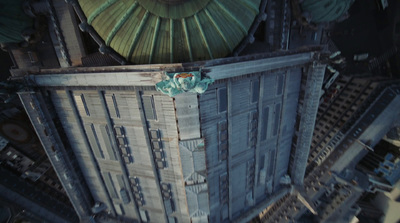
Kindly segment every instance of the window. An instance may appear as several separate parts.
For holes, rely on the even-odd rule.
[[[164,169],[165,166],[165,162],[161,160],[156,160],[156,164],[158,169]]]
[[[117,101],[115,94],[104,94],[107,106],[109,112],[111,117],[121,118],[120,117],[120,113],[118,108]]]
[[[111,144],[111,135],[107,125],[102,125],[101,128],[101,132],[103,140],[104,140],[105,146],[111,160],[117,160],[116,155],[114,151],[114,149],[112,145]]]
[[[218,90],[218,112],[221,113],[227,111],[227,89],[225,88],[221,88],[219,89]]]
[[[222,131],[220,131],[219,134],[219,139],[221,142],[226,141],[227,141],[228,135],[226,130]]]
[[[154,141],[152,142],[153,148],[154,150],[158,150],[162,149],[162,145],[160,141]]]
[[[254,159],[253,159],[247,162],[247,168],[246,173],[247,171],[246,177],[247,175],[246,184],[246,190],[251,190],[253,188],[254,182],[254,178],[255,166]]]
[[[224,173],[220,175],[220,180],[219,184],[220,188],[220,201],[221,203],[225,203],[228,202],[228,177],[227,173]]]
[[[149,96],[143,95],[142,98],[143,107],[146,119],[149,120],[156,120],[157,118],[156,113],[153,96]]]
[[[121,204],[114,204],[114,207],[118,215],[124,215],[125,213],[123,208]]]
[[[252,80],[251,83],[251,91],[252,93],[251,98],[251,102],[253,103],[258,102],[259,98],[259,81],[257,80]]]
[[[222,121],[218,123],[219,132],[220,131],[222,131],[227,129],[227,122],[226,121]]]
[[[143,194],[142,195],[139,179],[136,177],[130,177],[131,187],[134,193],[134,198],[139,206],[143,206],[144,205],[144,201]]]
[[[159,130],[150,130],[150,133],[151,139],[156,139],[160,138]]]
[[[130,201],[130,199],[127,191],[123,188],[120,190],[120,195],[122,200],[124,204],[128,204]]]
[[[168,215],[172,214],[175,210],[174,205],[172,199],[167,199],[165,200],[164,201],[165,211],[167,215]]]
[[[96,157],[103,158],[104,160],[104,153],[102,149],[96,132],[95,127],[93,124],[90,124],[90,130],[88,131],[88,135],[89,141],[92,147],[94,154],[95,152]]]
[[[271,179],[273,175],[274,166],[275,164],[274,165],[275,161],[274,163],[275,157],[275,150],[271,150],[270,153],[269,162],[268,173],[269,179]]]
[[[119,126],[115,126],[115,128],[114,126],[115,132],[118,138],[119,137],[124,136],[124,131],[123,127]]]
[[[115,110],[116,115],[119,119],[120,117],[120,115],[119,110],[117,104],[116,98],[114,94],[113,93],[112,98],[113,103]]]
[[[110,194],[111,198],[116,199],[118,199],[117,191],[116,190],[114,184],[112,180],[111,174],[108,172],[107,172],[103,174],[104,181],[108,190],[109,194]]]
[[[90,113],[86,103],[85,98],[83,94],[79,94],[81,95],[74,95],[75,102],[78,110],[81,116],[83,115],[81,114],[86,114],[86,116],[90,116]]]
[[[228,137],[227,127],[227,123],[226,121],[222,121],[218,123],[218,131],[219,135],[218,139],[219,147],[219,160],[221,161],[227,159],[228,153],[228,145],[227,141]]]
[[[277,90],[276,94],[279,95],[281,95],[283,92],[284,79],[284,75],[279,75],[277,78]]]
[[[143,210],[139,210],[140,217],[143,222],[148,222],[149,220],[148,216],[147,211]]]
[[[280,121],[280,120],[281,104],[276,104],[275,107],[275,119],[274,126],[273,135],[276,136],[278,132]]]
[[[265,107],[263,110],[262,117],[262,121],[263,125],[262,123],[261,134],[261,140],[265,140],[267,137],[268,122],[269,114],[269,107]]]

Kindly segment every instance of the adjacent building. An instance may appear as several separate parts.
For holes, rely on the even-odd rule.
[[[370,78],[360,78],[340,77],[331,88],[329,95],[322,98],[318,111],[304,183],[304,196],[307,202],[302,202],[296,194],[284,198],[259,215],[262,222],[280,222],[295,221],[308,222],[312,221],[319,222],[333,222],[347,210],[353,207],[364,192],[387,191],[392,190],[390,184],[375,174],[368,173],[363,169],[361,173],[357,165],[369,151],[373,151],[374,147],[398,121],[398,82],[375,81]]]

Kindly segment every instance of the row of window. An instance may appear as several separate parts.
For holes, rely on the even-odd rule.
[[[145,118],[148,120],[157,120],[156,109],[155,110],[154,97],[151,95],[141,95],[143,108],[145,114]],[[118,106],[117,99],[115,94],[110,94],[106,93],[105,92],[104,97],[108,111],[111,117],[116,118],[121,118],[121,114]],[[81,116],[91,116],[91,113],[87,102],[84,94],[74,94],[74,98],[76,105],[77,108]]]
[[[218,106],[218,112],[221,113],[227,111],[228,103],[228,101],[227,88],[223,87],[225,88],[220,88],[217,90]],[[251,80],[251,87],[250,102],[253,103],[257,103],[259,99],[260,91],[260,83],[258,79],[254,79],[256,80]],[[277,77],[276,75],[277,81],[276,95],[282,95],[284,86],[284,79],[285,79],[284,75],[278,75]]]
[[[105,99],[110,116],[118,118],[121,118],[120,112],[118,106],[115,94],[104,94]]]
[[[255,165],[254,159],[250,160],[249,160],[246,165],[246,191],[251,191],[253,189],[254,183]]]
[[[228,174],[226,173],[224,173],[220,175],[219,184],[220,203],[221,205],[222,207],[222,204],[228,203],[229,199],[228,176]]]
[[[173,201],[172,196],[171,185],[168,183],[162,183],[161,181],[160,185],[161,187],[161,191],[163,199],[165,211],[169,218],[170,216],[174,211],[175,213],[175,205]],[[174,219],[170,219],[174,222],[176,220]]]
[[[158,169],[164,169],[166,166],[165,156],[163,148],[163,144],[161,138],[160,131],[158,130],[150,130],[151,145],[152,147],[153,157],[155,164]]]
[[[226,160],[228,156],[228,134],[227,127],[228,129],[227,122],[225,120],[218,123],[218,132],[219,150],[219,161]]]
[[[145,203],[143,196],[141,187],[140,186],[140,182],[138,178],[136,177],[131,177],[130,180],[130,184],[134,195],[134,199],[137,205],[139,206],[143,206]]]
[[[248,144],[251,149],[255,151],[257,142],[257,138],[258,120],[258,112],[259,111],[255,110],[250,112],[249,131],[249,144]],[[246,165],[246,191],[251,191],[253,188],[254,184],[255,166],[255,162],[253,158],[252,160],[248,161]]]
[[[250,112],[249,130],[249,140],[248,144],[251,148],[255,149],[257,142],[257,138],[258,120],[258,113],[255,109],[255,111]]]
[[[116,135],[117,141],[117,142],[121,155],[122,158],[125,163],[125,164],[129,164],[134,162],[134,161],[131,149],[128,145],[128,142],[125,133],[124,128],[121,126],[114,126],[114,130]]]

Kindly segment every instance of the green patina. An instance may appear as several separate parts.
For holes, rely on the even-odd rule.
[[[25,40],[22,35],[25,30],[33,27],[34,22],[32,18],[26,15],[23,10],[22,7],[23,0],[0,0],[0,43],[17,43],[21,42]]]
[[[316,23],[327,22],[333,21],[341,17],[350,7],[354,2],[354,0],[305,0],[301,3],[301,7],[303,12],[307,12],[311,14],[311,21]]]
[[[173,73],[166,73],[166,79],[156,84],[156,89],[161,92],[170,96],[173,97],[181,93],[187,92],[196,93],[200,93],[198,94],[204,93],[207,89],[209,84],[213,83],[215,80],[208,78],[202,78],[200,72],[194,71],[195,72]]]
[[[87,18],[87,22],[91,25],[108,46],[134,64],[183,62],[196,61],[225,57],[230,54],[235,47],[245,38],[255,18],[258,14],[261,0],[132,0],[78,0],[81,8]]]

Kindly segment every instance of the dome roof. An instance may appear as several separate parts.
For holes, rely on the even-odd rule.
[[[311,21],[317,23],[334,21],[344,14],[350,7],[354,2],[354,0],[305,0],[301,3],[301,7],[303,12],[307,12],[311,14]]]
[[[224,57],[231,53],[247,34],[255,18],[258,14],[261,0],[78,0],[80,7],[87,19],[87,23],[92,26],[105,43],[127,60],[135,64],[184,62],[203,60]]]
[[[26,29],[32,28],[34,23],[33,19],[26,15],[23,10],[22,6],[23,4],[23,0],[11,0],[13,1],[5,0],[0,0],[0,43],[18,43],[24,41],[23,34]]]

